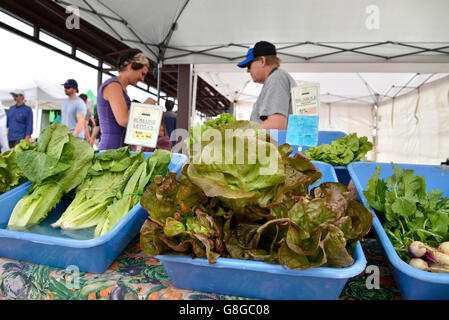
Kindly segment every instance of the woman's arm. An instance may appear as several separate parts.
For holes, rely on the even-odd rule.
[[[129,116],[129,111],[127,107],[125,99],[123,95],[122,88],[120,84],[116,82],[112,82],[106,86],[103,90],[103,95],[104,99],[108,101],[110,105],[115,118],[118,124],[123,127],[127,127]]]
[[[266,120],[262,122],[261,127],[268,130],[270,129],[285,130],[287,129],[287,126],[288,120],[284,115],[280,114],[274,114],[269,116],[268,116]]]
[[[76,126],[72,134],[75,137],[77,137],[83,128],[85,123],[85,115],[83,114],[76,114],[77,121],[78,121]]]
[[[90,141],[90,134],[88,125],[88,121],[86,119],[84,122],[84,127],[85,139],[86,141]]]
[[[100,130],[100,127],[99,126],[95,126],[94,128],[93,126],[92,133],[90,139],[90,143],[92,147],[95,144],[97,136]]]

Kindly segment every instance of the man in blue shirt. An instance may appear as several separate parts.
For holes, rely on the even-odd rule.
[[[18,143],[19,145],[21,139],[25,140],[30,141],[31,135],[33,131],[33,116],[32,109],[28,106],[24,104],[24,92],[21,90],[16,90],[10,94],[12,95],[16,104],[10,107],[7,114],[8,142],[10,148],[14,148]]]

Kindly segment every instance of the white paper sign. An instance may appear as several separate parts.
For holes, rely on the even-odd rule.
[[[318,144],[319,113],[320,101],[320,87],[319,83],[304,83],[297,86],[293,87],[291,91],[293,104],[293,114],[289,116],[287,129],[286,142],[291,145],[295,145],[312,147]]]
[[[136,103],[131,103],[129,119],[125,139],[125,144],[134,145],[146,147],[155,148],[157,144],[162,117],[164,108],[162,106]]]
[[[319,116],[320,100],[320,87],[319,83],[305,83],[298,86],[293,87],[291,91],[292,92],[293,110],[293,115],[302,115]]]

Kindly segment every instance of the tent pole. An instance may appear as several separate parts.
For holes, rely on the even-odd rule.
[[[97,83],[97,93],[100,88],[102,84],[103,74],[103,62],[100,58],[100,60],[98,60],[98,66]]]
[[[197,91],[197,87],[198,73],[196,72],[195,71],[193,66],[193,73],[194,75],[193,80],[192,99],[192,104],[191,109],[192,107],[191,114],[191,119],[190,124],[193,125],[195,120],[196,110]]]
[[[377,131],[378,127],[378,111],[379,107],[380,95],[376,93],[375,96],[374,110],[375,112],[375,120],[373,138],[373,145],[374,157],[375,157],[374,161],[377,161],[377,153],[378,139],[378,135]]]
[[[36,128],[35,126],[36,137],[38,137],[40,133],[40,123],[39,114],[38,101],[36,98],[35,102],[36,118]]]
[[[160,60],[157,65],[157,101],[158,105],[160,104],[160,100],[161,82],[161,73],[162,63]]]

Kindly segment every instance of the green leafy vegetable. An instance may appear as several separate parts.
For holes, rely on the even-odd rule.
[[[106,234],[108,232],[139,202],[140,198],[149,182],[153,180],[156,175],[165,176],[168,172],[168,166],[171,160],[171,154],[168,150],[156,149],[152,155],[147,160],[142,162],[129,179],[123,191],[122,197],[118,199],[115,199],[113,203],[107,207],[106,211],[102,216],[102,220],[97,224],[95,232],[96,237]]]
[[[149,212],[149,219],[141,229],[140,243],[142,248],[148,255],[167,254],[178,254],[205,257],[213,264],[218,257],[257,260],[280,264],[291,269],[305,269],[318,266],[345,267],[353,263],[354,246],[371,228],[373,214],[361,204],[350,199],[347,187],[342,184],[331,182],[323,183],[309,192],[309,187],[323,176],[309,159],[298,153],[291,157],[292,149],[289,145],[278,146],[270,143],[270,137],[257,124],[246,121],[237,121],[214,127],[220,133],[228,129],[243,130],[246,134],[231,137],[224,135],[216,136],[216,140],[192,146],[201,150],[184,167],[178,178],[172,173],[168,173],[164,179],[158,175],[147,188],[140,203]],[[228,162],[219,161],[207,163],[199,161],[216,150],[215,160],[222,160],[232,153],[224,146],[230,142],[233,147],[231,160],[246,159],[243,163],[238,161]],[[261,153],[256,153],[254,161],[249,161],[253,145],[257,145],[268,153],[270,161],[264,161]],[[271,169],[271,174],[260,174],[263,169]]]
[[[339,138],[330,144],[322,144],[305,151],[303,154],[311,160],[321,161],[328,163],[335,166],[345,166],[352,162],[358,161],[366,155],[373,148],[373,144],[365,137],[358,138],[355,132],[344,137]]]
[[[103,215],[107,208],[114,200],[117,196],[121,196],[123,189],[125,185],[143,160],[144,154],[140,153],[131,156],[128,146],[117,150],[107,150],[105,156],[100,155],[95,159],[95,163],[89,170],[89,174],[80,186],[77,188],[75,197],[59,219],[51,227],[60,227],[63,229],[69,229],[74,230],[87,228],[95,226],[103,219]],[[129,159],[129,166],[120,171],[115,171],[107,170],[114,167],[108,155],[116,155],[115,160],[120,161],[119,155],[123,159]],[[100,174],[92,168],[99,168]],[[103,161],[107,162],[107,166],[103,166]]]
[[[16,205],[11,215],[8,225],[8,229],[23,229],[39,223],[46,218],[48,214],[56,205],[61,200],[62,196],[78,186],[83,181],[92,162],[94,155],[94,151],[87,142],[74,138],[66,126],[59,123],[55,123],[43,130],[40,136],[36,150],[28,150],[17,153],[18,165],[24,174],[32,183],[30,190]]]
[[[27,150],[33,150],[37,148],[37,143],[31,143],[25,140],[21,140],[21,142],[14,148],[1,154],[0,157],[0,194],[4,193],[21,184],[25,183],[27,179],[20,168],[18,162],[17,158],[17,154]]]
[[[367,200],[367,204],[375,209],[383,226],[399,256],[406,262],[410,259],[408,248],[411,243],[415,241],[420,241],[436,248],[441,243],[449,240],[449,198],[443,196],[442,190],[431,190],[428,194],[426,191],[426,183],[423,175],[414,176],[414,170],[403,169],[399,166],[392,164],[395,173],[386,179],[379,179],[380,173],[380,166],[376,166],[376,171],[368,182],[367,187],[363,192]]]
[[[204,124],[196,124],[195,126],[191,127],[189,131],[190,135],[185,141],[188,149],[194,144],[199,141],[204,132],[219,125],[224,124],[231,122],[236,121],[236,118],[232,114],[226,113],[222,113],[220,116],[214,119],[207,120]]]
[[[108,150],[97,156],[94,164],[89,169],[88,176],[78,188],[74,199],[59,219],[51,226],[69,230],[75,230],[95,227],[94,237],[102,236],[111,230],[139,201],[141,196],[149,182],[157,175],[165,176],[168,171],[168,166],[171,160],[171,152],[164,150],[157,150],[144,161],[144,153],[130,154],[128,146],[115,150]]]

